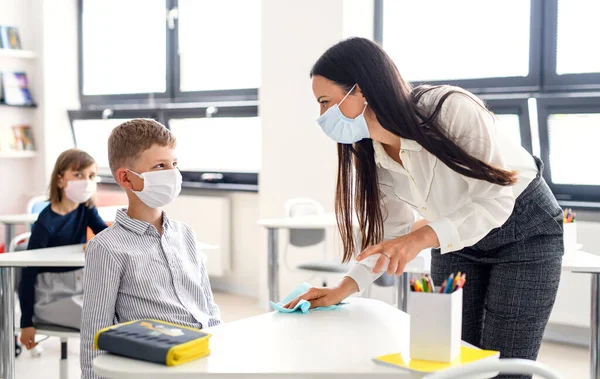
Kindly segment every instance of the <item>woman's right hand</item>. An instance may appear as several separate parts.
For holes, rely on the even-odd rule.
[[[318,288],[314,287],[310,289],[304,294],[284,305],[284,308],[293,309],[302,299],[310,302],[310,308],[323,307],[339,304],[343,300],[352,294],[358,292],[358,286],[354,280],[348,277],[344,277],[344,278],[337,287],[331,288]]]
[[[38,345],[35,341],[36,329],[33,327],[26,327],[21,330],[20,341],[23,346],[25,346],[29,351]]]
[[[283,307],[285,308],[292,309],[302,300],[309,301],[311,305],[310,308],[323,307],[333,305],[340,303],[344,299],[340,295],[338,290],[334,288],[317,288],[313,287],[304,294],[298,297],[290,302]]]

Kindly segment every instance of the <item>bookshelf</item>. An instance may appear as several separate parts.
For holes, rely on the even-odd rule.
[[[12,150],[8,150],[6,151],[0,151],[0,159],[29,159],[37,157],[37,152],[33,151],[24,151]]]
[[[37,106],[37,104],[23,105],[19,105],[5,104],[4,102],[0,102],[0,106],[5,107],[23,108],[36,108]]]
[[[0,48],[0,58],[4,57],[20,59],[35,59],[36,57],[36,53],[32,51],[27,50],[15,49],[6,49]]]

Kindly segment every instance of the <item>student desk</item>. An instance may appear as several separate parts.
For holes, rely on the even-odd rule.
[[[590,357],[590,379],[600,379],[600,256],[580,251],[566,252],[563,258],[562,269],[567,272],[592,274],[591,302],[591,334]],[[277,302],[281,300],[279,296],[279,273],[278,230],[283,229],[309,229],[332,228],[338,227],[333,213],[323,215],[259,220],[258,223],[268,229],[268,274],[269,300]],[[407,266],[405,273],[397,282],[398,308],[406,311],[406,301],[409,289],[408,273],[422,274],[429,273],[430,267],[430,250],[424,250],[417,258]]]
[[[0,254],[0,284],[1,306],[0,311],[2,316],[0,328],[0,346],[2,347],[0,355],[0,366],[3,371],[0,371],[0,377],[4,379],[15,379],[16,375],[14,362],[15,356],[14,345],[14,318],[15,308],[14,303],[13,272],[15,267],[26,267],[30,266],[39,267],[79,267],[84,266],[85,260],[83,249],[83,244],[75,245],[10,253]]]
[[[8,250],[9,244],[16,235],[15,230],[17,225],[32,224],[37,220],[39,214],[11,214],[7,215],[0,215],[0,224],[5,224],[5,246],[7,252]],[[98,210],[100,217],[106,222],[114,222],[117,210],[123,208],[127,208],[127,206],[109,206],[105,207],[99,207]]]
[[[1,314],[0,325],[0,377],[4,379],[16,379],[14,360],[15,356],[14,345],[14,315],[15,311],[13,281],[13,268],[28,267],[83,267],[85,263],[85,254],[83,250],[83,244],[74,245],[9,253],[0,255],[0,310]],[[215,248],[215,246],[198,243],[198,250],[205,250]]]
[[[591,311],[590,330],[591,334],[590,349],[590,378],[595,379],[600,379],[600,320],[600,256],[580,251],[572,251],[564,254],[562,266],[563,270],[575,273],[584,273],[591,274]]]
[[[562,270],[567,272],[591,274],[592,278],[591,299],[591,319],[590,326],[591,330],[590,353],[590,379],[600,379],[600,308],[600,256],[580,251],[570,251],[564,253],[562,265]],[[421,273],[428,273],[428,269]],[[426,261],[429,258],[425,257]],[[402,288],[397,289],[402,291]]]
[[[337,224],[336,219],[334,214],[330,213],[328,214],[309,216],[289,217],[259,220],[258,224],[266,228],[268,232],[268,280],[269,300],[276,302],[281,300],[279,293],[279,230],[284,229],[321,229],[336,228]],[[398,279],[397,304],[399,309],[403,311],[407,310],[407,296],[409,289],[408,273],[421,273],[429,271],[429,250],[426,250],[406,266],[405,273]]]
[[[272,312],[206,329],[212,336],[210,343],[211,355],[180,366],[170,367],[107,354],[99,355],[94,361],[94,372],[100,376],[115,379],[183,379],[201,378],[223,379],[246,378],[259,379],[266,378],[277,379],[294,377],[298,379],[397,378],[420,378],[421,376],[402,370],[377,364],[372,361],[374,357],[397,352],[409,353],[409,318],[407,314],[381,301],[361,298],[351,298],[349,303],[336,310],[286,314]]]

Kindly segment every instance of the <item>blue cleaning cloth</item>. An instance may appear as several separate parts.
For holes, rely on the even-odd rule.
[[[307,292],[312,286],[307,283],[302,283],[297,287],[287,296],[280,302],[276,303],[270,300],[270,304],[272,308],[279,312],[286,313],[291,313],[299,311],[305,314],[309,312],[310,306],[310,302],[305,300],[299,301],[297,305],[293,308],[289,309],[282,307],[286,304]],[[323,307],[318,307],[312,310],[329,310],[336,309],[345,304],[346,303],[340,303],[340,304]]]

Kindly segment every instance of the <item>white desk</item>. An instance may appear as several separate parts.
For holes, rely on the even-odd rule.
[[[277,379],[294,377],[298,379],[397,378],[418,378],[423,377],[403,370],[379,365],[371,361],[374,357],[396,352],[409,353],[409,321],[408,314],[378,300],[358,298],[351,298],[350,303],[335,311],[315,311],[308,314],[284,314],[272,312],[207,329],[213,336],[210,341],[211,354],[207,357],[180,366],[170,367],[107,354],[101,355],[94,360],[94,372],[100,376],[115,379],[189,379],[196,378],[231,379],[246,378],[261,379],[266,378]]]
[[[7,215],[0,215],[0,224],[5,224],[5,248],[8,249],[9,244],[15,236],[15,227],[18,225],[34,223],[37,220],[38,214],[9,214]],[[123,208],[127,208],[127,206],[109,206],[105,207],[99,207],[98,210],[100,217],[106,222],[114,222],[117,210]]]
[[[590,378],[595,379],[600,379],[600,309],[600,256],[580,251],[570,252],[564,254],[562,266],[563,270],[575,273],[584,273],[591,274],[591,311],[590,330],[591,334],[590,349]]]
[[[75,245],[0,254],[0,301],[1,305],[0,344],[0,378],[7,379],[15,379],[15,368],[14,361],[15,357],[14,346],[14,305],[13,272],[15,267],[83,267],[85,263],[85,255],[82,244]],[[198,243],[198,250],[216,249],[216,246]]]
[[[0,357],[0,366],[3,372],[0,372],[0,377],[7,379],[14,379],[16,375],[14,362],[15,356],[14,345],[14,289],[13,287],[14,267],[26,267],[30,266],[39,267],[79,267],[84,265],[85,258],[83,250],[83,244],[76,245],[11,253],[0,254],[0,283],[1,309],[2,319],[0,327],[0,346],[2,346]]]
[[[258,224],[268,229],[268,280],[269,300],[276,302],[281,300],[279,293],[279,251],[278,232],[282,229],[324,229],[337,227],[336,216],[332,213],[328,213],[322,215],[276,218],[259,220]],[[407,307],[407,296],[409,288],[408,273],[423,273],[429,271],[430,254],[428,250],[423,252],[414,260],[408,264],[403,275],[398,279],[397,304],[399,309],[406,311]]]
[[[562,271],[578,273],[587,273],[592,275],[591,304],[591,325],[590,374],[592,379],[600,379],[600,256],[580,251],[565,252],[562,264]],[[259,220],[259,224],[268,229],[268,271],[269,299],[273,301],[279,301],[278,233],[279,229],[305,229],[338,227],[333,213],[319,216],[307,216],[290,218],[268,219]],[[412,262],[408,265],[404,274],[399,278],[397,291],[398,299],[397,304],[399,309],[406,310],[406,301],[409,289],[409,279],[407,273],[425,274],[430,272],[430,251],[424,251],[419,256],[419,260]]]

